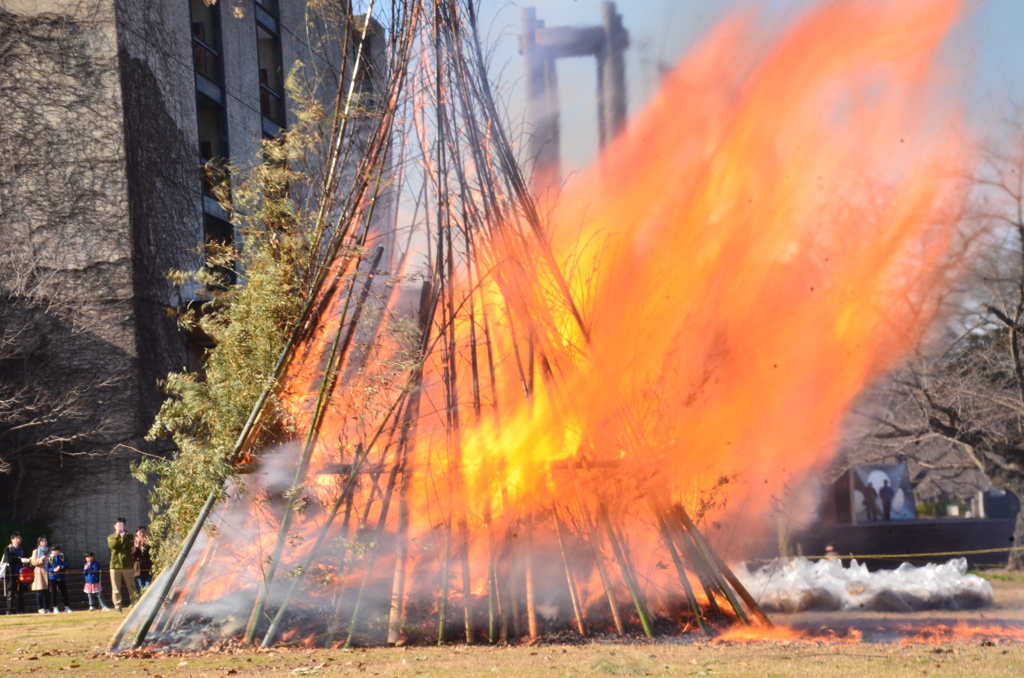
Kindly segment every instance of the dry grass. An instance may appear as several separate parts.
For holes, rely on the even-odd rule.
[[[271,651],[141,657],[105,655],[101,652],[122,618],[119,614],[78,612],[73,614],[0,617],[0,674],[97,678],[214,677],[240,675],[277,676],[325,676],[348,675],[436,678],[503,675],[524,678],[536,676],[749,676],[764,677],[806,675],[824,678],[839,676],[880,676],[898,678],[905,676],[1011,676],[1024,674],[1024,644],[1009,643],[983,644],[978,641],[937,646],[867,643],[847,645],[820,643],[765,643],[749,644],[644,642],[579,645],[527,645],[505,648],[473,646],[382,648],[352,651],[280,649]],[[983,612],[957,615],[965,619],[1018,619],[1024,583],[997,582],[997,605]],[[778,621],[799,621],[798,615]],[[833,626],[843,617],[832,615]],[[881,623],[885,615],[873,615]]]

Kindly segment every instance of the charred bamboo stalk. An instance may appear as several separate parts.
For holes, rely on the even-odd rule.
[[[158,581],[158,586],[153,587],[157,601],[141,625],[134,639],[133,648],[137,648],[141,646],[156,616],[166,599],[170,589],[212,509],[217,499],[217,492],[211,492],[202,508],[173,565],[162,577],[163,581]],[[111,643],[111,648],[116,647],[120,642],[120,636],[115,636]],[[125,622],[129,620],[127,616]]]
[[[711,552],[717,564],[723,575],[736,592],[748,607],[753,615],[765,626],[770,628],[775,626],[774,625],[758,603],[749,592],[736,577],[730,568],[721,559],[715,551]]]
[[[171,595],[171,599],[165,607],[163,613],[156,620],[156,624],[159,632],[164,633],[168,632],[175,624],[182,609],[184,609],[183,595],[181,591],[177,591]]]
[[[451,523],[449,519],[445,524],[444,545],[442,553],[442,563],[441,586],[439,597],[439,610],[438,645],[444,645],[446,641],[446,633],[447,611],[449,588],[449,575],[451,531]]]
[[[652,510],[656,517],[663,540],[675,566],[696,624],[702,636],[708,636],[709,632],[704,621],[702,613],[691,586],[682,560],[674,544],[662,511],[658,506],[652,503]]]
[[[705,595],[708,601],[708,606],[714,619],[719,622],[724,622],[726,618],[717,602],[716,585],[714,579],[696,546],[670,510],[666,515],[666,523],[671,534],[685,555],[686,560],[698,577]]]
[[[404,593],[408,547],[406,542],[408,525],[408,509],[404,496],[400,496],[399,504],[398,527],[396,537],[396,561],[393,579],[389,614],[388,637],[387,642],[392,645],[398,643],[403,622],[404,603]]]
[[[493,517],[489,503],[484,513],[484,520],[487,533],[488,587],[488,642],[494,644],[498,639],[498,617],[500,613],[498,607],[497,580],[495,568],[495,560],[493,534]]]
[[[675,504],[675,511],[688,535],[694,542],[700,554],[710,571],[718,587],[726,597],[737,616],[744,625],[749,625],[750,621],[722,573],[718,567],[709,545],[694,524],[681,504]]]
[[[355,279],[351,282],[339,320],[338,329],[332,344],[327,363],[321,382],[315,407],[292,486],[297,488],[304,478],[310,462],[330,395],[356,332],[357,327],[384,250],[380,245],[376,250],[367,279],[350,318],[349,311],[356,289]],[[245,643],[250,644],[254,641],[256,630],[268,597],[271,585],[281,558],[298,496],[293,494],[288,499],[264,578],[263,585],[259,587],[256,601],[250,616],[245,636]],[[348,331],[343,331],[347,323]]]
[[[358,625],[360,610],[368,584],[374,571],[378,550],[383,535],[398,474],[402,465],[401,459],[397,459],[393,465],[382,500],[381,510],[375,532],[375,541],[378,547],[372,550],[368,556],[363,578],[354,607],[347,638],[344,647],[352,648]]]
[[[398,524],[396,535],[396,559],[389,616],[388,644],[398,643],[400,630],[403,622],[404,592],[408,551],[408,537],[409,515],[407,496],[411,483],[411,472],[408,466],[409,447],[414,436],[418,416],[423,374],[422,361],[414,367],[410,379],[412,386],[408,405],[405,410],[399,443],[399,451],[402,456],[401,485],[399,493]],[[426,346],[429,338],[430,319],[433,313],[431,302],[434,297],[431,281],[425,281],[421,288],[419,312],[419,325],[421,336],[421,349]]]
[[[568,463],[572,476],[572,483],[581,512],[593,558],[599,574],[610,608],[616,630],[619,636],[625,635],[625,627],[618,604],[615,598],[614,588],[601,551],[601,541],[600,534],[592,518],[580,491],[576,474],[576,467],[571,458]]]
[[[707,550],[711,555],[714,563],[720,572],[748,607],[753,615],[764,625],[768,627],[774,626],[770,619],[750,593],[742,584],[731,570],[714,549],[707,545]],[[693,525],[683,507],[679,506],[682,516]],[[707,544],[703,537],[698,530],[698,535]],[[696,530],[695,526],[691,529]]]
[[[510,561],[512,565],[509,570],[509,575],[508,582],[510,593],[510,611],[512,619],[512,633],[514,638],[519,638],[523,636],[522,625],[522,612],[520,603],[519,588],[519,580],[520,574],[515,564],[522,556],[517,557],[515,551],[511,550],[511,543],[510,546]]]
[[[460,554],[463,591],[463,603],[465,634],[466,644],[473,644],[475,639],[472,621],[472,610],[473,602],[469,550],[469,535],[467,519],[464,512],[460,517],[459,522]]]
[[[301,564],[265,635],[262,642],[263,647],[267,647],[275,640],[278,629],[291,603],[294,599],[305,575],[313,564],[348,493],[354,492],[356,478],[369,453],[373,449],[396,413],[402,406],[409,392],[410,382],[407,381],[405,387],[388,409],[382,418],[382,422],[366,445],[365,450],[360,457],[353,460],[351,474],[345,486],[333,505],[318,533],[317,537],[305,559]],[[398,424],[397,417],[391,428],[391,436]]]
[[[613,526],[604,505],[600,505],[598,509],[598,519],[604,528],[615,556],[639,617],[644,632],[647,637],[653,637],[653,628],[637,582],[634,580],[631,567],[620,544]]]
[[[557,538],[566,574],[570,597],[577,623],[578,630],[581,636],[586,636],[587,634],[583,611],[580,602],[574,577],[569,559],[564,536],[564,530],[560,519],[556,510],[553,510],[553,517],[555,524]]]
[[[509,588],[509,610],[512,620],[512,632],[515,638],[521,637],[521,618],[519,601],[518,576],[516,565],[516,551],[514,547],[512,527],[513,523],[510,521],[505,533],[505,560],[507,568],[506,580]],[[508,513],[510,505],[507,487],[502,487],[504,512]],[[508,630],[506,621],[506,635]],[[505,640],[508,640],[507,634]]]
[[[341,552],[339,556],[337,572],[342,581],[340,589],[335,595],[334,604],[335,615],[338,614],[344,601],[344,597],[347,591],[347,579],[348,569],[346,561],[348,557],[348,543],[351,532],[351,518],[352,516],[355,492],[349,492],[345,500],[345,508],[341,531]]]
[[[527,614],[528,627],[530,638],[539,638],[539,631],[537,618],[533,560],[533,514],[527,514],[525,521],[526,543],[525,561]]]
[[[687,560],[692,564],[708,600],[708,605],[717,622],[726,622],[726,617],[718,601],[718,596],[721,592],[717,586],[713,575],[694,544],[690,540],[685,534],[681,538],[686,545],[685,548]]]

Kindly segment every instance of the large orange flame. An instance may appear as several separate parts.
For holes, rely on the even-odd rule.
[[[305,577],[303,605],[320,598],[334,609],[374,562],[354,557],[348,544],[362,534],[383,554],[366,577],[391,591],[396,556],[380,544],[407,544],[406,596],[433,599],[441,571],[449,572],[455,598],[485,594],[495,553],[530,553],[537,566],[564,577],[559,552],[585,552],[587,521],[606,511],[655,611],[672,616],[680,594],[647,502],[679,503],[725,525],[720,547],[740,556],[753,542],[728,538],[738,525],[742,537],[758,538],[772,495],[829,460],[843,415],[860,390],[919,342],[938,310],[961,200],[956,183],[968,163],[953,106],[942,95],[934,51],[960,16],[961,1],[822,3],[781,36],[764,36],[752,17],[730,19],[669,74],[659,95],[593,167],[560,195],[540,240],[513,220],[475,237],[475,266],[462,271],[450,308],[440,303],[424,373],[413,447],[403,452],[400,428],[386,423],[397,397],[393,360],[402,342],[379,340],[373,358],[343,369],[301,483],[307,508],[292,517],[278,572],[294,574],[323,529],[327,546]],[[254,482],[221,513],[230,526],[191,564],[188,602],[219,599],[228,590],[257,587],[278,532],[287,480]],[[265,466],[295,471],[330,350],[343,326],[347,289],[338,263],[338,285],[325,294],[320,324],[289,369],[280,395],[296,426],[296,444],[262,455]],[[364,483],[331,525],[326,522],[353,460],[368,447]],[[585,607],[603,596],[592,558],[569,556]],[[466,573],[442,565],[464,539]],[[525,565],[514,555],[497,576],[514,583]],[[567,547],[556,546],[553,515],[565,523]],[[442,348],[451,308],[455,351]],[[389,514],[380,510],[382,496],[393,501]]]

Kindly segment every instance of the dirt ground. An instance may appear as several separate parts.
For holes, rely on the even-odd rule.
[[[814,631],[826,626],[848,636],[847,626],[884,634],[888,642],[773,641],[752,643],[683,641],[672,639],[575,645],[541,644],[509,647],[467,646],[380,648],[353,651],[289,649],[212,654],[119,656],[102,653],[122,617],[115,613],[86,613],[0,617],[0,674],[109,678],[124,676],[174,678],[254,675],[263,676],[325,676],[350,675],[407,677],[490,676],[597,676],[612,675],[765,677],[803,675],[825,678],[836,676],[1018,676],[1024,674],[1024,643],[1007,638],[1024,628],[1024,581],[992,581],[997,604],[984,610],[953,613],[888,614],[884,613],[775,615],[773,619],[781,626]],[[897,626],[918,629],[936,624],[1005,627],[1006,637],[979,635],[953,641],[941,636],[926,643],[907,643],[904,636],[915,631],[894,632]]]

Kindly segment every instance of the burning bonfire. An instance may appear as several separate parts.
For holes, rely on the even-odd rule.
[[[750,18],[731,19],[706,39],[666,78],[662,91],[590,169],[557,195],[532,196],[490,89],[472,3],[394,3],[391,63],[381,117],[360,140],[362,155],[350,189],[331,173],[322,197],[346,195],[318,216],[316,282],[268,390],[239,438],[232,481],[220,506],[212,494],[174,565],[162,574],[120,630],[113,646],[199,648],[226,642],[327,646],[461,640],[495,642],[545,634],[708,635],[730,628],[771,636],[771,621],[726,563],[755,549],[775,494],[827,461],[845,410],[857,393],[922,339],[955,262],[955,215],[961,203],[955,182],[969,162],[952,127],[952,107],[936,93],[933,54],[961,11],[957,0],[924,3],[828,2],[781,35],[765,36]],[[381,184],[416,186],[429,218],[403,216],[425,263],[391,254],[387,229],[371,217]],[[260,428],[269,395],[287,412],[288,427]]]

